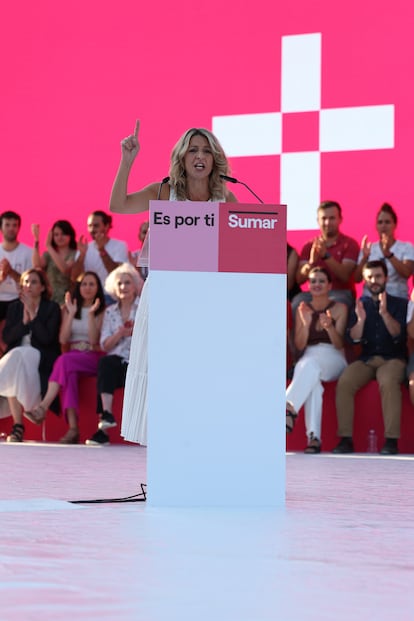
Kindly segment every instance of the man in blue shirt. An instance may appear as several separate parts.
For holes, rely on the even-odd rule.
[[[398,453],[398,440],[400,433],[401,403],[401,384],[405,379],[406,357],[406,326],[407,300],[389,295],[384,291],[387,280],[387,268],[384,260],[368,261],[363,268],[364,283],[370,294],[359,299],[351,316],[349,334],[353,342],[361,345],[362,351],[359,359],[348,366],[338,380],[336,395],[336,405],[338,424],[338,434],[342,439],[332,452],[341,454],[354,452],[352,437],[354,410],[354,397],[356,392],[370,381],[376,379],[380,387],[385,439],[385,443],[380,452],[384,455],[393,455]]]

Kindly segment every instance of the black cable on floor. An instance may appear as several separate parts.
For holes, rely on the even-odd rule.
[[[144,488],[146,488],[146,484],[141,483],[141,492],[137,494],[130,496],[122,498],[101,499],[85,500],[77,500],[67,501],[73,504],[95,504],[114,503],[137,502],[146,502],[146,492]]]

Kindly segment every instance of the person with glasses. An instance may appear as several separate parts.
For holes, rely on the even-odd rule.
[[[286,433],[292,433],[300,409],[304,406],[306,431],[308,442],[305,453],[316,454],[321,452],[321,428],[323,388],[322,382],[336,380],[347,365],[343,348],[348,309],[344,303],[333,301],[329,296],[332,285],[330,273],[324,267],[314,267],[309,272],[308,279],[310,298],[308,303],[302,301],[297,308],[295,317],[294,338],[295,346],[302,354],[295,366],[292,381],[286,391]]]

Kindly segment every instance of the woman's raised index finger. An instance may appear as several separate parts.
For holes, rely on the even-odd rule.
[[[140,121],[137,119],[136,121],[134,133],[134,135],[137,139],[138,135],[140,126]]]

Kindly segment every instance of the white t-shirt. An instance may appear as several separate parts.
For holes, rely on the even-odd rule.
[[[32,267],[32,248],[20,242],[15,249],[11,251],[6,251],[1,244],[0,247],[0,261],[4,258],[8,260],[12,268],[20,274]],[[4,281],[0,283],[0,301],[9,301],[17,299],[19,296],[19,286],[11,276],[8,276]]]
[[[393,296],[408,298],[408,280],[400,276],[393,266],[391,261],[386,259],[385,261],[387,266],[388,274],[388,278],[386,286],[386,291]],[[414,246],[409,242],[405,242],[396,240],[390,249],[390,250],[400,261],[407,260],[414,261]],[[371,245],[369,260],[382,260],[384,256],[378,241]],[[358,258],[358,264],[362,257],[362,251],[361,251]],[[364,295],[369,295],[369,293],[364,287]]]
[[[108,276],[108,272],[99,253],[95,241],[90,241],[88,247],[84,261],[84,267],[85,271],[94,271],[98,276],[104,288],[104,286],[106,277]],[[110,238],[105,246],[105,250],[114,262],[119,263],[129,262],[128,249],[127,244],[123,241]],[[76,256],[80,255],[78,252]]]

